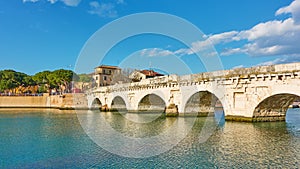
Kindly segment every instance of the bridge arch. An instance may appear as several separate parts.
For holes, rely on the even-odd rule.
[[[264,97],[254,106],[252,107],[255,109],[252,109],[253,115],[253,120],[256,121],[284,121],[286,116],[287,111],[290,105],[298,98],[300,98],[300,93],[292,92],[286,93],[288,92],[275,92],[270,95],[268,95]]]
[[[210,113],[214,113],[216,109],[214,108],[217,108],[221,110],[223,109],[223,104],[221,100],[212,92],[207,90],[196,90],[198,91],[191,92],[185,99],[183,107],[183,112],[188,114],[191,113],[195,114],[196,113],[200,116],[206,116]]]
[[[226,111],[230,110],[230,106],[228,96],[226,96],[226,91],[224,87],[217,87],[212,85],[211,87],[190,87],[183,90],[182,91],[182,96],[181,103],[179,108],[179,112],[181,113],[185,113],[185,109],[187,104],[189,101],[195,94],[203,92],[211,95],[211,98],[215,98],[213,99],[218,101],[218,105],[222,105],[223,110],[226,117]]]
[[[164,98],[154,93],[150,93],[143,96],[138,102],[138,110],[141,111],[159,111],[157,112],[165,111],[166,105],[167,107],[167,103],[164,99]]]
[[[138,107],[140,102],[145,96],[150,95],[155,95],[159,97],[159,99],[162,99],[165,104],[168,105],[170,95],[170,91],[168,90],[147,90],[140,93],[141,94],[135,95],[135,96],[132,101],[132,102],[136,102],[134,103],[136,104],[132,103],[132,107],[134,110],[138,110]]]
[[[93,109],[99,109],[97,110],[101,109],[102,105],[102,104],[99,98],[94,98],[91,104],[90,108]]]
[[[125,100],[122,96],[116,95],[118,96],[115,96],[112,100],[110,104],[110,109],[113,111],[127,111],[128,109],[128,105]]]

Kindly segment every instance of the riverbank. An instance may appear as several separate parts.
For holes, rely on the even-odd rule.
[[[0,96],[0,108],[49,108],[65,110],[82,109],[88,109],[87,102],[85,94],[79,93],[75,93],[77,94],[73,94],[53,95],[45,94],[42,96]]]

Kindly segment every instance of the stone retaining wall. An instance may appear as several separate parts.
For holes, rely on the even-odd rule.
[[[0,96],[0,108],[48,108],[69,109],[74,109],[76,105],[76,108],[83,108],[81,109],[87,108],[87,101],[85,95],[86,94],[69,94],[50,96],[47,94],[42,95],[44,96]]]

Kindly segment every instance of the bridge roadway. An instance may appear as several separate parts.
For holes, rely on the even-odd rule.
[[[170,75],[143,80],[139,82],[123,84],[118,84],[111,86],[102,87],[92,90],[87,93],[88,105],[90,109],[96,105],[100,106],[102,110],[121,110],[125,109],[129,111],[164,111],[167,116],[184,116],[193,113],[200,115],[206,115],[207,113],[214,112],[216,107],[223,107],[224,114],[226,120],[259,122],[257,121],[281,121],[285,120],[286,112],[289,106],[296,99],[300,96],[300,63],[287,64],[246,68],[241,68],[230,70],[219,71],[180,76],[174,75]]]

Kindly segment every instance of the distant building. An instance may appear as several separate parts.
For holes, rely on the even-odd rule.
[[[80,93],[79,91],[83,92],[95,86],[96,84],[95,85],[94,74],[95,76],[94,71],[93,73],[85,74],[79,74],[79,76],[83,75],[86,76],[87,79],[83,79],[83,81],[78,80],[72,81],[71,87],[72,87],[71,91],[73,92],[71,93]]]
[[[160,76],[164,76],[164,75],[159,73],[152,70],[147,70],[137,71],[137,70],[133,72],[129,75],[130,80],[131,78],[132,80],[132,81],[136,82],[141,81],[141,80],[155,77]]]
[[[93,77],[95,81],[97,87],[104,86],[112,85],[113,83],[113,76],[121,73],[121,69],[118,67],[116,66],[102,65],[95,68],[94,76]]]

